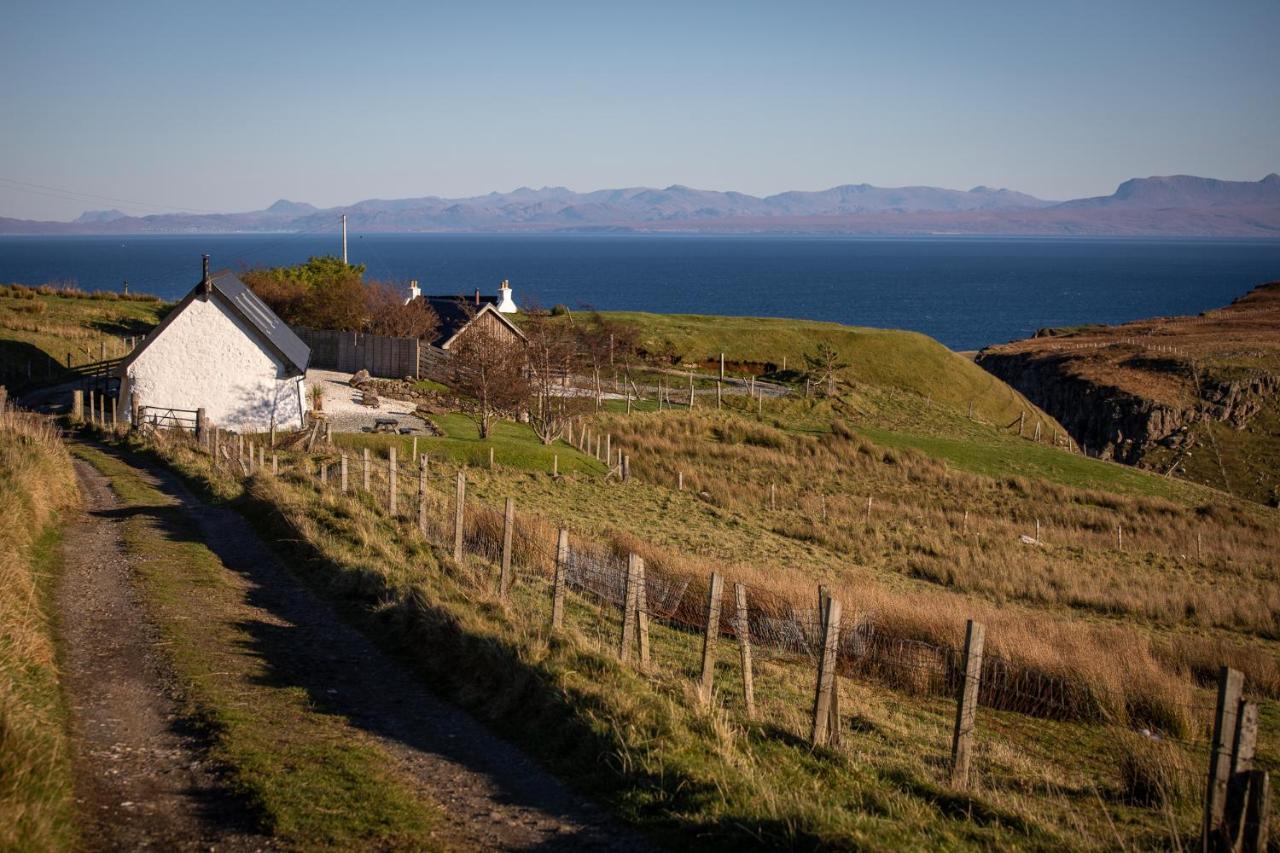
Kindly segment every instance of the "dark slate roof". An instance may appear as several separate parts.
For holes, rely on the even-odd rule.
[[[451,296],[424,296],[420,297],[438,314],[440,323],[434,339],[429,344],[440,347],[468,325],[474,315],[487,304],[497,305],[498,301],[496,296],[480,296],[480,304],[476,306],[475,297]]]
[[[209,276],[214,291],[228,301],[235,312],[261,333],[266,342],[280,354],[286,362],[301,373],[305,373],[309,363],[310,349],[268,306],[229,270],[224,270]]]
[[[310,349],[275,313],[229,270],[223,270],[210,276],[210,283],[214,292],[231,310],[260,335],[264,343],[281,357],[290,373],[304,374],[309,364]],[[182,312],[193,301],[201,295],[201,282],[194,287],[119,365],[121,375],[143,352]]]

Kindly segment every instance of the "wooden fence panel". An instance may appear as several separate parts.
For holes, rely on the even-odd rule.
[[[311,349],[310,365],[314,368],[336,370],[351,373],[366,370],[373,376],[388,378],[421,377],[420,343],[417,339],[363,334],[348,331],[320,330],[298,327],[293,330]]]

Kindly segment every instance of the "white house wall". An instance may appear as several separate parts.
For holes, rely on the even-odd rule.
[[[243,432],[259,432],[271,429],[273,412],[277,429],[299,428],[303,425],[305,393],[302,377],[287,377],[282,360],[259,343],[259,335],[215,299],[194,299],[150,342],[128,369],[128,387],[138,405],[189,410],[204,408],[210,424]]]

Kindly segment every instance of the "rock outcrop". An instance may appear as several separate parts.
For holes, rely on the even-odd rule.
[[[1090,455],[1181,475],[1272,504],[1280,493],[1280,475],[1274,463],[1280,455],[1280,303],[1280,282],[1261,286],[1224,309],[1193,317],[1161,318],[1113,327],[1093,326],[1062,330],[1044,329],[1030,339],[984,349],[975,362],[1008,383],[1062,423],[1074,439]]]

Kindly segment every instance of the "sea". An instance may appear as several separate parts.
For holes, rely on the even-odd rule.
[[[509,279],[517,304],[528,306],[800,318],[922,332],[959,351],[1030,336],[1041,327],[1118,322],[1158,315],[1190,314],[1224,305],[1260,283],[1280,279],[1280,241],[1137,239],[1046,239],[945,237],[886,239],[790,236],[707,236],[612,234],[461,235],[457,234],[350,234],[349,260],[366,266],[366,277],[404,285],[416,279],[426,294],[495,293],[500,282]],[[202,254],[209,253],[213,269],[286,265],[341,252],[338,234],[268,234],[107,236],[0,236],[0,283],[62,283],[92,290],[120,290],[126,280],[130,290],[177,300],[199,280]]]

